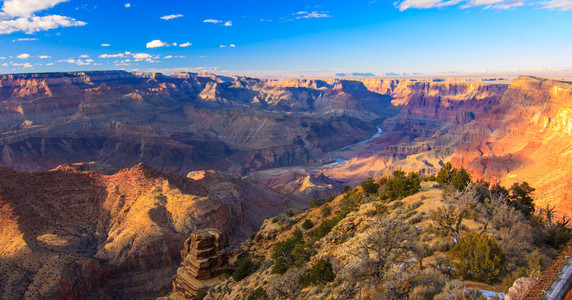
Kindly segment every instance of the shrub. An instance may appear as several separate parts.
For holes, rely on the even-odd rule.
[[[268,295],[265,290],[261,287],[259,287],[254,290],[248,295],[247,300],[264,300],[269,299]]]
[[[254,240],[256,235],[256,232],[251,232],[249,238],[251,239],[249,240]]]
[[[343,193],[347,193],[351,191],[351,187],[348,185],[344,185],[343,189]]]
[[[526,218],[530,219],[534,213],[535,207],[533,200],[531,196],[535,189],[529,186],[528,182],[522,182],[521,184],[515,183],[511,186],[510,190],[509,203],[513,205],[517,209],[521,211]]]
[[[457,259],[455,266],[462,277],[490,283],[496,280],[505,273],[506,258],[503,250],[494,239],[489,238],[486,234],[478,234],[473,232],[461,238],[451,251],[452,255]]]
[[[335,279],[335,275],[332,269],[332,265],[329,260],[323,258],[318,261],[314,267],[310,269],[305,271],[300,275],[299,280],[304,287],[312,285],[324,284],[324,283],[333,281]]]
[[[309,202],[309,208],[313,208],[321,206],[323,203],[322,204],[323,199],[314,199]]]
[[[397,170],[393,172],[392,178],[388,179],[385,185],[384,191],[380,198],[383,200],[388,200],[392,201],[397,199],[401,197],[406,197],[414,194],[418,192],[420,188],[420,181],[418,173],[411,173],[406,176],[405,172]]]
[[[273,274],[283,274],[287,272],[290,266],[287,264],[284,258],[281,257],[277,259],[276,263],[275,263],[271,272]]]
[[[194,300],[202,300],[207,296],[208,292],[203,290],[204,291],[199,291],[197,295],[198,296],[195,296]]]
[[[460,170],[454,169],[454,171],[453,176],[451,180],[451,184],[456,190],[460,191],[464,189],[471,181],[471,177],[467,170],[463,168],[459,169]]]
[[[273,274],[284,274],[291,266],[295,265],[300,266],[309,260],[312,254],[310,247],[307,247],[303,237],[303,233],[298,229],[296,229],[291,237],[284,241],[276,243],[273,249],[272,258],[276,260],[275,264],[272,271]]]
[[[368,177],[360,184],[366,193],[373,194],[377,193],[377,192],[379,188],[379,184],[375,183],[373,179],[374,178]]]
[[[394,210],[403,206],[403,202],[401,201],[396,201],[392,203],[390,207],[393,211]]]
[[[242,258],[244,259],[239,260],[237,269],[232,273],[232,278],[237,282],[245,278],[253,273],[258,269],[259,265],[259,264],[254,263],[251,259],[247,258]]]
[[[323,206],[321,210],[322,217],[326,218],[327,217],[331,215],[331,207],[327,204]]]
[[[303,222],[302,227],[303,229],[307,230],[313,227],[314,225],[314,224],[310,219],[307,219]]]
[[[325,199],[326,204],[327,203],[331,202],[335,199],[336,195],[333,194],[329,196]]]

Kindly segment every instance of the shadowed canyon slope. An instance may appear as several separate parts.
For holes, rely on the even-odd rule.
[[[0,227],[2,238],[0,242],[0,286],[2,297],[8,299],[24,297],[29,298],[131,298],[135,297],[152,298],[169,286],[180,259],[179,253],[185,240],[194,229],[212,227],[217,228],[231,238],[231,243],[235,244],[247,238],[249,233],[256,230],[266,217],[275,215],[290,206],[289,199],[256,182],[210,171],[192,172],[188,178],[168,173],[155,171],[141,164],[129,169],[124,169],[113,175],[103,175],[93,172],[78,171],[67,165],[52,171],[33,173],[19,173],[7,168],[0,168]]]
[[[256,169],[324,162],[331,159],[324,153],[368,137],[376,129],[370,121],[394,116],[398,111],[390,105],[390,97],[370,92],[362,84],[355,82],[341,82],[334,86],[315,89],[307,87],[275,87],[257,79],[217,77],[210,75],[176,74],[170,77],[155,74],[137,75],[121,71],[6,75],[0,76],[0,143],[1,149],[0,164],[20,170],[48,170],[65,163],[96,161],[120,167],[129,167],[141,162],[155,168],[185,174],[191,170],[202,169],[232,170],[237,173]]]

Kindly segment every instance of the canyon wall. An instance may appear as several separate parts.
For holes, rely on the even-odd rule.
[[[83,172],[69,166],[63,166],[48,172],[20,173],[4,167],[0,168],[0,276],[0,291],[4,298],[49,298],[70,299],[93,298],[155,298],[163,290],[169,290],[172,278],[181,259],[179,253],[185,240],[195,229],[216,228],[229,237],[231,245],[238,244],[259,227],[265,218],[273,216],[291,206],[291,200],[254,181],[211,171],[194,172],[187,177],[153,170],[142,164],[129,169],[124,169],[113,175],[103,175],[93,172]]]

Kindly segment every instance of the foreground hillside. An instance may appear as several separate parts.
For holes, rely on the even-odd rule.
[[[211,171],[193,172],[187,177],[153,170],[141,164],[129,169],[124,169],[113,175],[102,175],[98,173],[75,170],[83,166],[63,166],[48,172],[20,173],[8,168],[0,167],[0,292],[2,299],[26,298],[31,299],[136,298],[153,298],[169,285],[180,259],[179,253],[185,240],[194,229],[209,227],[219,228],[235,244],[245,239],[250,232],[259,228],[265,217],[273,216],[295,204],[285,197],[254,181]]]
[[[505,292],[519,276],[538,278],[570,238],[571,232],[565,219],[558,219],[551,215],[553,207],[537,208],[537,214],[530,214],[530,207],[524,206],[526,193],[520,195],[514,187],[508,192],[501,187],[455,179],[439,184],[429,181],[419,183],[422,176],[397,172],[391,177],[373,181],[365,181],[355,189],[346,188],[343,194],[320,201],[314,201],[309,209],[299,214],[286,214],[266,220],[259,231],[243,244],[239,251],[231,255],[230,263],[234,260],[234,270],[228,279],[198,295],[198,299],[484,299],[482,293]],[[185,294],[184,285],[176,285],[174,293],[168,299],[178,299]],[[453,170],[453,174],[463,174],[461,170]]]

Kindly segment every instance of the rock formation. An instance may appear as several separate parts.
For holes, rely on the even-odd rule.
[[[181,267],[177,270],[177,274],[173,282],[173,293],[167,298],[172,299],[191,299],[196,296],[201,292],[221,282],[225,277],[225,272],[228,267],[227,262],[228,257],[224,247],[224,241],[222,233],[216,229],[201,229],[193,232],[190,237],[186,240],[181,254],[182,260]]]
[[[509,290],[504,299],[507,300],[516,300],[523,299],[527,292],[530,288],[532,286],[537,282],[537,279],[533,278],[527,278],[523,277],[518,279],[514,282],[512,287]]]

